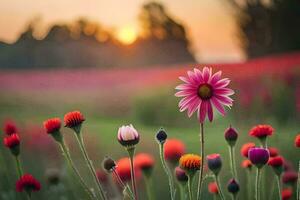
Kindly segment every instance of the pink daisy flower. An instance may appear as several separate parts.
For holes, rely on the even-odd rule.
[[[209,121],[213,121],[213,105],[224,117],[225,113],[224,106],[231,107],[233,100],[229,96],[234,95],[234,90],[227,88],[230,82],[228,78],[221,79],[222,72],[220,71],[212,75],[212,69],[205,66],[201,72],[199,69],[194,69],[194,71],[187,71],[187,77],[179,77],[184,83],[177,86],[176,89],[179,90],[175,95],[177,97],[183,97],[179,103],[180,112],[187,110],[188,117],[192,117],[193,113],[197,111],[197,116],[201,124],[205,121],[206,116],[208,116]]]

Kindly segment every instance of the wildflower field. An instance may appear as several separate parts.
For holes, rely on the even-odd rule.
[[[97,69],[55,70],[0,70],[0,121],[2,125],[1,135],[4,144],[0,146],[0,199],[6,200],[17,199],[142,199],[254,199],[258,200],[277,199],[297,199],[297,184],[300,154],[299,149],[299,140],[300,100],[300,53],[255,59],[244,63],[203,65],[157,66],[150,68],[132,68],[101,70]]]

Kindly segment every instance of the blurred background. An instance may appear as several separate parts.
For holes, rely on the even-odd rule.
[[[179,99],[174,97],[175,87],[179,82],[178,77],[195,67],[212,66],[214,71],[223,70],[223,76],[232,79],[231,86],[235,91],[234,105],[225,118],[219,117],[212,123],[206,123],[206,153],[221,153],[225,161],[228,156],[227,146],[223,136],[224,130],[231,124],[241,133],[236,149],[238,164],[243,160],[238,151],[243,142],[255,141],[248,136],[249,129],[258,123],[272,124],[276,131],[269,144],[278,148],[280,152],[295,168],[300,155],[293,146],[294,136],[299,133],[300,107],[300,2],[296,0],[190,0],[183,1],[171,0],[152,1],[136,0],[125,1],[81,0],[46,0],[42,1],[28,0],[0,0],[0,120],[2,124],[7,120],[13,120],[17,124],[22,141],[22,153],[21,157],[25,171],[33,174],[44,184],[42,191],[34,195],[32,199],[75,199],[84,199],[84,195],[73,180],[54,141],[43,131],[42,122],[51,117],[62,117],[68,111],[79,110],[87,117],[83,129],[87,147],[96,168],[100,169],[103,156],[110,155],[116,160],[127,155],[116,139],[118,127],[124,124],[132,123],[141,134],[141,142],[137,147],[138,152],[150,152],[156,159],[154,174],[154,188],[162,199],[167,199],[167,184],[158,159],[158,150],[154,135],[160,127],[164,127],[171,138],[179,138],[185,143],[187,152],[198,153],[199,147],[197,118],[188,119],[185,113],[179,113],[177,106]],[[8,151],[1,144],[0,173],[0,199],[21,199],[22,195],[14,193],[14,183],[16,179],[15,164]],[[75,161],[82,173],[87,173],[82,159],[71,132],[64,127],[63,131]],[[60,182],[58,186],[53,187],[47,181],[49,177],[49,172],[58,174]],[[224,185],[230,179],[229,163],[225,163],[221,176]],[[239,167],[239,173],[242,183],[246,173]],[[240,200],[245,196],[245,188],[241,186]],[[205,199],[213,198],[205,191]],[[145,190],[141,179],[140,190]]]

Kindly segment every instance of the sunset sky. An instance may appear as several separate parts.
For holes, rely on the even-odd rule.
[[[144,0],[128,0],[126,1],[116,0],[42,0],[1,0],[0,7],[0,40],[7,42],[14,42],[18,36],[24,29],[29,21],[36,17],[41,17],[41,21],[44,31],[49,24],[64,22],[69,22],[80,17],[85,17],[109,27],[116,29],[117,35],[120,40],[128,40],[128,43],[133,40],[138,29],[138,15],[143,4],[149,2]],[[164,4],[170,14],[186,26],[189,37],[192,42],[198,61],[203,62],[222,62],[241,60],[243,56],[238,44],[236,28],[234,23],[233,14],[225,0],[161,0],[160,2]]]

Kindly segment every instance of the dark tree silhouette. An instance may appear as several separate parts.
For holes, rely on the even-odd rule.
[[[161,4],[153,3],[148,3],[142,9],[141,20],[145,33],[145,37],[137,39],[134,43],[128,46],[121,44],[114,36],[112,31],[104,28],[98,23],[85,19],[80,19],[72,23],[66,24],[57,24],[50,27],[49,32],[41,39],[36,39],[33,34],[36,27],[34,22],[29,25],[14,44],[10,44],[0,43],[0,68],[26,68],[35,67],[39,68],[60,67],[70,68],[83,67],[117,67],[140,66],[194,62],[193,56],[189,49],[189,43],[186,36],[185,28],[170,17]]]
[[[236,20],[240,31],[239,36],[242,47],[249,58],[267,55],[270,54],[288,52],[298,50],[300,50],[300,0],[269,0],[269,2],[262,0],[228,0],[236,11]]]

